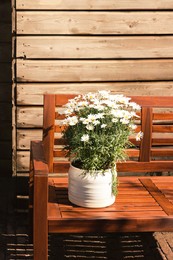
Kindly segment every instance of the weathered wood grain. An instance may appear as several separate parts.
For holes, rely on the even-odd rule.
[[[43,108],[37,107],[18,107],[17,110],[17,127],[21,127],[25,128],[25,127],[29,128],[42,127],[43,121]]]
[[[113,58],[173,58],[173,36],[135,36],[105,37],[107,36],[101,37],[90,36],[78,37],[64,36],[45,37],[32,36],[28,37],[17,37],[17,52],[16,56],[19,58],[24,58],[31,59],[29,58],[56,59],[71,59],[75,58],[79,59],[84,58],[106,58],[104,59]],[[0,48],[1,51],[1,45]]]
[[[33,11],[27,12],[17,12],[17,34],[44,34],[53,35],[51,34],[78,35],[84,34],[91,35],[95,35],[102,34],[107,35],[114,34],[118,35],[127,34],[173,34],[173,29],[172,25],[173,23],[173,12],[169,11],[159,12],[105,12],[74,12],[76,11],[68,12],[54,12],[53,16],[51,11],[44,12],[44,11]]]
[[[28,151],[18,151],[17,154],[17,172],[24,172],[29,171],[29,166],[30,152]]]
[[[37,84],[31,83],[25,84],[21,83],[17,84],[17,105],[43,105],[43,94],[48,93],[56,94],[61,93],[72,93],[72,94],[92,92],[99,90],[109,90],[116,94],[133,95],[157,95],[163,96],[168,95],[173,95],[173,81],[162,81],[160,82],[128,82],[94,83],[57,83]]]
[[[17,132],[17,149],[20,150],[29,150],[30,148],[30,144],[31,140],[41,140],[42,138],[42,129],[18,129]]]
[[[87,10],[85,9],[94,10],[94,9],[101,10],[105,10],[105,9],[109,10],[128,9],[126,10],[135,9],[165,9],[169,9],[173,8],[173,4],[172,0],[144,0],[146,1],[140,0],[117,0],[119,1],[111,0],[79,0],[50,0],[39,0],[35,1],[21,0],[17,0],[16,3],[16,8],[19,9],[32,9],[30,10],[36,9],[40,10],[41,9],[49,9],[56,10],[65,9],[69,10],[73,9],[77,10],[80,9]]]
[[[29,134],[35,138],[36,135],[37,137],[37,131],[35,132],[35,128],[40,128],[41,130],[43,123],[43,112],[42,108],[38,107],[33,107],[34,106],[30,107],[18,107],[17,110],[17,127],[20,128],[29,128],[31,132],[34,131],[34,132]],[[25,136],[22,136],[23,132],[20,133],[20,138],[25,138]],[[170,109],[167,109],[167,111],[170,111]],[[23,135],[26,135],[26,131],[25,134]],[[166,110],[165,111],[166,113]]]
[[[173,60],[171,59],[165,60],[161,59],[161,60],[98,60],[90,61],[86,60],[76,61],[55,61],[57,60],[49,61],[45,60],[41,61],[31,60],[17,60],[17,82],[62,82],[103,81],[138,81],[167,80],[173,80]]]

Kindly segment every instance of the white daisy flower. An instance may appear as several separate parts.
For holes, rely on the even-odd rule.
[[[133,124],[129,124],[129,127],[133,130],[135,130],[137,127],[137,125]]]
[[[92,123],[95,125],[95,126],[101,123],[99,122],[101,121],[96,120]]]
[[[94,130],[94,126],[90,124],[86,125],[87,130],[91,130],[90,131]]]
[[[118,118],[113,118],[112,121],[113,123],[117,123],[118,122]]]
[[[120,121],[122,124],[129,124],[129,120],[125,118],[121,118]]]
[[[140,110],[141,107],[137,104],[134,102],[130,102],[129,104],[132,108],[136,110]]]
[[[69,108],[65,110],[64,113],[65,115],[69,115],[73,113],[74,110],[71,108]]]
[[[88,117],[88,121],[92,123],[97,119],[97,116],[93,114],[89,114]]]
[[[103,124],[102,123],[101,128],[106,128],[107,124]]]
[[[89,140],[89,135],[88,134],[84,134],[81,138],[81,141],[84,142],[88,142]]]
[[[143,137],[143,131],[142,133],[141,131],[137,133],[136,137],[136,141],[140,141]]]
[[[68,118],[67,117],[67,121],[70,126],[73,126],[77,124],[78,123],[78,119],[77,116],[73,116]]]

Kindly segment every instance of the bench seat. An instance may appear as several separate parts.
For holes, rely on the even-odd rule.
[[[173,176],[171,176],[168,181],[167,177],[123,177],[119,177],[118,195],[114,204],[106,208],[94,209],[83,208],[76,206],[69,202],[68,197],[68,183],[67,178],[49,178],[49,187],[51,195],[50,197],[55,199],[49,201],[48,208],[48,212],[49,232],[58,233],[56,232],[63,233],[80,232],[84,233],[97,232],[135,232],[158,231],[173,231]]]

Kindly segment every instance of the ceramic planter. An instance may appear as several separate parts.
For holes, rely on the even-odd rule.
[[[112,173],[111,169],[106,170],[104,173],[100,171],[98,171],[91,175],[92,174],[86,173],[84,176],[84,171],[71,165],[69,171],[68,195],[70,201],[74,204],[75,204],[79,206],[91,208],[97,208],[106,207],[114,203],[115,199],[115,197],[112,192],[112,179],[113,181]]]

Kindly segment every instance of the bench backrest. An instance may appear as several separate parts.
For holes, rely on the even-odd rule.
[[[128,161],[117,164],[117,170],[120,172],[152,172],[173,171],[173,96],[166,97],[152,96],[131,96],[131,100],[135,102],[141,106],[141,112],[139,116],[137,131],[141,130],[143,133],[143,139],[137,142],[133,136],[129,139],[135,144],[134,148],[127,149],[127,153],[129,157]],[[61,174],[68,173],[69,163],[62,149],[64,142],[61,136],[61,129],[58,123],[62,118],[62,115],[57,112],[60,108],[69,101],[67,100],[73,98],[77,95],[67,94],[45,94],[44,97],[43,130],[43,142],[46,160],[48,164],[50,172],[55,172]]]

